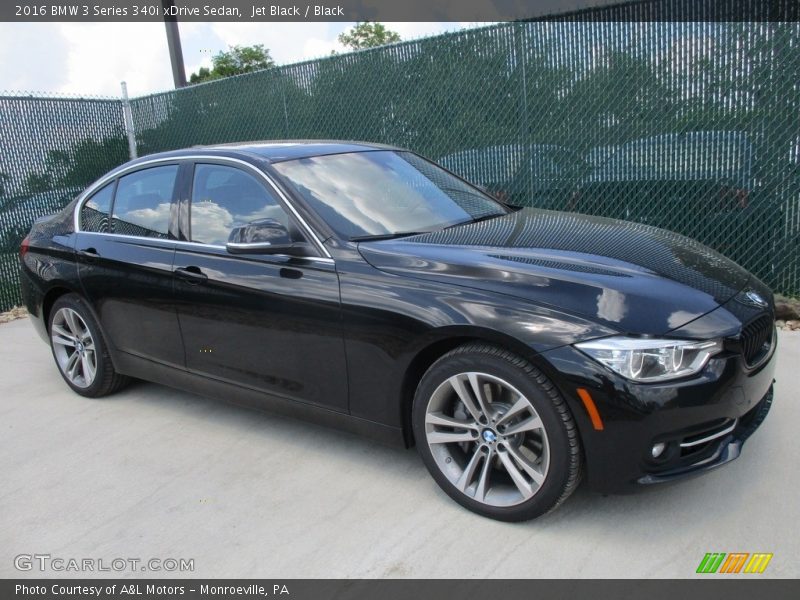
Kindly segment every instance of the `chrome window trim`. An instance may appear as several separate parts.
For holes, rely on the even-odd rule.
[[[331,255],[324,246],[316,233],[299,213],[290,200],[268,175],[253,165],[243,160],[229,157],[223,157],[211,155],[188,155],[177,157],[161,157],[139,162],[108,174],[91,185],[80,195],[73,214],[73,223],[75,232],[90,233],[103,233],[101,232],[83,232],[80,228],[80,212],[86,201],[95,191],[115,178],[120,177],[147,165],[163,163],[179,163],[183,161],[194,161],[205,160],[226,162],[243,166],[262,178],[279,197],[297,220],[320,252],[325,256],[321,257],[333,260]],[[209,247],[209,245],[193,242],[184,242],[177,240],[171,240],[180,243],[186,243]],[[126,237],[139,237],[143,239],[163,239],[138,236],[124,236],[124,234],[116,234]],[[214,247],[225,247],[223,246],[210,246]]]
[[[210,249],[225,250],[226,246],[222,245],[218,245],[156,237],[139,236],[104,232],[96,232],[80,231],[85,235],[93,235],[110,237],[122,239],[139,240],[152,242],[157,241],[163,242],[167,244],[175,244],[181,246],[195,247],[199,249]],[[298,256],[283,254],[274,254],[268,256],[282,257],[301,260],[312,261],[327,264],[335,264],[335,261],[330,257]]]

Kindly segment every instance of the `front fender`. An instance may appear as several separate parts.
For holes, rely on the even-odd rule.
[[[441,348],[445,353],[451,345],[477,339],[503,346],[534,361],[542,352],[579,341],[619,333],[608,327],[515,297],[433,281],[425,281],[382,272],[368,265],[361,264],[339,269],[345,346],[347,356],[351,414],[397,428],[403,423],[403,393],[407,393],[409,372],[416,376],[412,368],[431,347]]]

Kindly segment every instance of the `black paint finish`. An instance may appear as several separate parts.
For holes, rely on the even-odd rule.
[[[224,248],[188,242],[189,177],[184,166],[175,191],[167,240],[74,231],[75,202],[59,214],[36,223],[28,237],[29,249],[21,259],[23,295],[37,331],[47,340],[47,312],[57,296],[70,291],[85,296],[98,318],[116,368],[123,373],[236,402],[315,420],[394,442],[413,444],[407,416],[419,376],[442,354],[466,341],[480,340],[502,346],[528,359],[547,375],[564,395],[579,427],[591,488],[606,491],[626,490],[703,470],[680,466],[684,463],[654,464],[647,456],[653,441],[677,439],[732,418],[757,425],[768,409],[774,364],[772,356],[754,369],[744,363],[739,339],[744,325],[773,312],[772,293],[760,282],[718,253],[677,234],[621,221],[527,209],[480,222],[401,239],[353,243],[337,238],[270,166],[270,162],[337,152],[366,152],[383,148],[366,144],[317,142],[219,146],[173,152],[143,158],[114,170],[108,178],[163,159],[187,165],[200,158],[261,170],[290,202],[322,244],[313,258],[229,253]],[[666,384],[636,384],[619,377],[572,347],[577,342],[618,334],[696,339],[725,338],[725,349],[696,376]],[[585,387],[593,396],[605,429],[596,431],[575,390]],[[752,289],[769,300],[766,308],[752,307],[741,292]],[[734,451],[719,452],[702,469],[725,463]],[[744,442],[744,424],[725,443]]]
[[[191,372],[294,400],[318,405],[343,412],[347,412],[347,371],[340,317],[338,278],[333,264],[285,256],[259,257],[228,254],[224,248],[207,248],[199,246],[178,248],[173,265],[176,272],[185,269],[194,274],[201,274],[205,279],[177,276],[174,281],[175,301],[186,354],[186,368]]]
[[[79,278],[84,297],[88,299],[98,315],[100,324],[105,334],[119,351],[127,352],[146,359],[177,367],[183,367],[183,347],[174,302],[172,269],[176,245],[169,240],[150,238],[136,238],[120,235],[78,232],[74,234]]]

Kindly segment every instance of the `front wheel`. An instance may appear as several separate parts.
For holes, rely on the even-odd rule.
[[[48,328],[53,356],[61,374],[68,385],[77,393],[89,397],[98,397],[110,394],[118,390],[128,382],[128,378],[115,371],[98,326],[91,312],[81,297],[75,294],[67,294],[57,299],[50,312]]]
[[[423,376],[415,395],[412,419],[417,446],[426,466],[441,488],[460,504],[481,515],[504,521],[520,521],[535,518],[555,508],[572,493],[580,481],[581,453],[579,438],[573,418],[561,395],[543,374],[527,361],[505,350],[492,346],[474,343],[462,346],[441,357]]]

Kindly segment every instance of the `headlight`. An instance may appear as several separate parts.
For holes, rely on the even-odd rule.
[[[575,344],[577,348],[602,364],[628,379],[641,382],[661,381],[679,378],[694,374],[702,370],[711,356],[721,351],[723,347],[721,340],[698,341],[632,338],[619,336]]]

